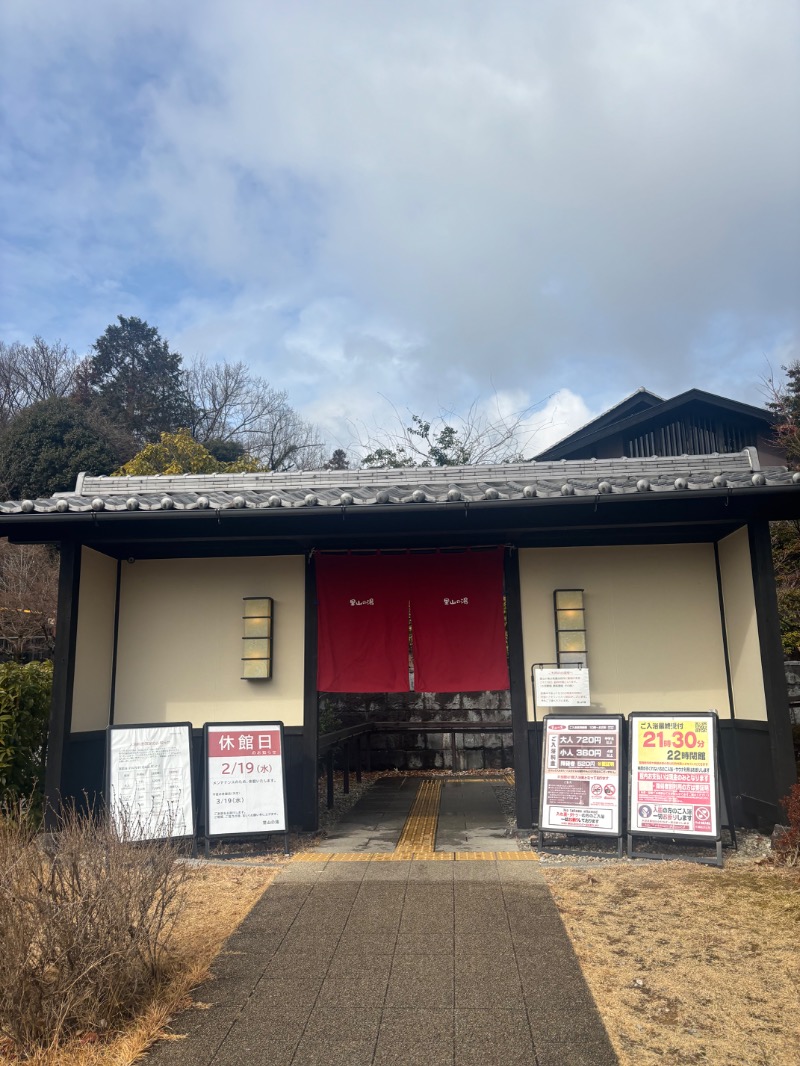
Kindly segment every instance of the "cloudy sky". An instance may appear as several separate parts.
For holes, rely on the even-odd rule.
[[[800,4],[795,0],[410,0],[397,5],[377,0],[114,0],[5,0],[0,27],[5,135],[0,171],[3,270],[0,332],[4,339],[61,338],[82,353],[118,314],[146,317],[186,356],[245,359],[326,429],[332,443],[348,444],[352,421],[382,423],[388,403],[429,414],[478,402],[508,412],[537,404],[535,452],[643,384],[664,396],[698,386],[758,404],[763,376],[798,356],[800,272]]]

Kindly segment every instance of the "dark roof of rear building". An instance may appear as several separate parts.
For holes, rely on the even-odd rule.
[[[536,461],[584,459],[605,456],[610,448],[616,447],[615,456],[642,457],[647,454],[664,456],[697,452],[732,451],[744,446],[757,446],[757,436],[768,437],[772,432],[776,417],[771,411],[702,390],[692,389],[666,400],[642,387],[591,421],[536,456]],[[664,438],[653,438],[647,453],[626,447],[635,441],[642,442],[637,448],[648,448],[648,433],[657,433],[666,427],[685,427],[687,433],[673,432]],[[705,436],[691,436],[695,423],[706,427]],[[712,446],[697,448],[697,441],[707,440]],[[681,447],[685,439],[696,446]],[[723,438],[736,440],[733,448]]]

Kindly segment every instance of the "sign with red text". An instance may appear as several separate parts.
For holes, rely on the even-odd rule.
[[[205,724],[206,801],[206,837],[248,836],[287,831],[284,762],[284,740],[282,723],[245,723]]]
[[[107,762],[106,787],[112,817],[118,833],[122,839],[145,840],[191,837],[195,834],[190,722],[132,726],[109,726],[107,733]]]
[[[630,831],[649,835],[694,836],[715,839],[719,837],[719,799],[716,742],[716,714],[708,712],[688,714],[654,714],[638,713],[630,716]]]
[[[587,706],[591,704],[588,669],[584,668],[575,669],[563,668],[534,667],[534,688],[537,707],[564,707]]]
[[[549,714],[543,719],[542,786],[540,796],[540,830],[547,832],[593,833],[620,836],[620,805],[622,716],[578,715],[570,716]]]

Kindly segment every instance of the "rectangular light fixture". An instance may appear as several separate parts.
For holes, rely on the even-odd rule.
[[[554,593],[554,608],[557,662],[559,666],[587,666],[587,656],[584,593],[584,589],[556,589]]]
[[[242,679],[270,679],[272,675],[273,600],[269,597],[245,597],[243,601],[242,673]]]

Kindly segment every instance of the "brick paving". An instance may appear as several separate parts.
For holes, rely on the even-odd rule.
[[[465,860],[447,862],[413,859],[389,862],[292,862],[285,868],[229,941],[214,966],[214,979],[198,989],[196,999],[211,1006],[187,1011],[173,1022],[173,1032],[186,1038],[159,1043],[146,1059],[150,1066],[316,1066],[400,1066],[486,1066],[497,1061],[509,1066],[610,1066],[617,1061],[554,903],[536,863]]]

